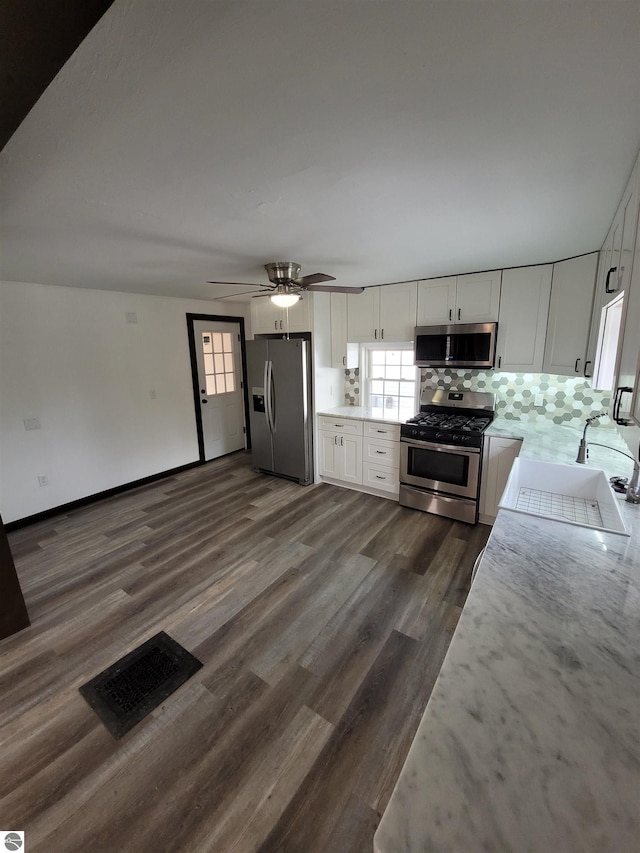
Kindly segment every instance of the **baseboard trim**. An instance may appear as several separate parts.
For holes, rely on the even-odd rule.
[[[187,464],[168,470],[97,493],[87,496],[65,504],[50,508],[39,513],[9,522],[4,525],[6,531],[10,532],[64,513],[131,490],[177,474],[206,463],[198,460]]]

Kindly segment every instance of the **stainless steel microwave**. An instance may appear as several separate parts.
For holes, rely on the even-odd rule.
[[[494,366],[497,329],[497,322],[488,323],[439,325],[415,327],[415,362],[418,367],[442,367],[486,369]]]

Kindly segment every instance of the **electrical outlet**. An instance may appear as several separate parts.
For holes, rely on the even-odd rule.
[[[137,324],[138,321],[136,312],[126,312],[126,322],[128,323]]]
[[[41,429],[40,421],[36,416],[31,418],[27,418],[23,419],[23,422],[25,430],[28,431]]]
[[[45,474],[41,474],[43,475],[38,475],[38,482],[41,487],[49,485],[48,476]]]
[[[541,407],[545,404],[543,395],[538,393],[535,397],[535,406],[537,407]]]

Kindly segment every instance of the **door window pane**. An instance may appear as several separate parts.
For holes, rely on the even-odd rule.
[[[204,364],[206,394],[211,395],[235,392],[235,382],[233,344],[232,334],[227,332],[211,332],[202,334],[202,341]]]

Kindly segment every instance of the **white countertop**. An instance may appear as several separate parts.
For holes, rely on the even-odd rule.
[[[630,538],[501,509],[441,671],[402,772],[374,839],[376,853],[468,853],[486,851],[525,853],[584,851],[638,853],[640,834],[640,505],[626,504],[620,494],[620,506]],[[487,434],[523,437],[522,457],[574,464],[581,429],[498,419]],[[633,463],[616,453],[593,446],[589,463],[609,474],[630,476]],[[587,438],[627,449],[613,429],[590,427]]]
[[[400,418],[389,415],[382,417],[375,415],[369,407],[355,406],[345,406],[347,405],[323,410],[316,412],[317,416],[333,417],[363,420],[373,420],[382,423],[398,424],[404,422],[407,418]]]

